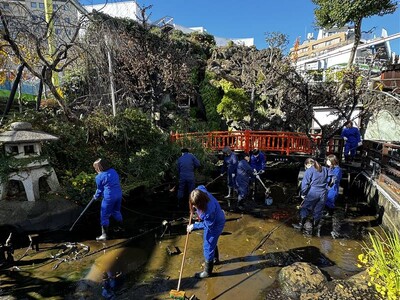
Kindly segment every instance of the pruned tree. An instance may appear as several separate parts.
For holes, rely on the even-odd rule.
[[[88,43],[93,41],[101,45],[89,54],[88,61],[97,62],[95,71],[101,81],[106,81],[108,76],[106,72],[101,72],[107,68],[102,62],[104,58],[104,36],[108,37],[108,46],[113,58],[113,75],[118,93],[119,110],[129,107],[137,107],[150,114],[154,123],[156,113],[158,112],[163,101],[170,101],[175,104],[186,103],[195,97],[196,93],[192,76],[203,62],[196,54],[196,46],[190,41],[190,37],[179,31],[166,31],[149,23],[146,11],[150,6],[141,9],[141,15],[138,22],[131,20],[112,18],[99,12],[92,15],[93,21],[87,32]],[[90,86],[96,87],[100,84],[89,77]],[[89,68],[93,69],[93,64],[89,64]]]
[[[250,47],[234,45],[229,46],[215,49],[208,63],[208,70],[216,74],[216,81],[223,79],[231,83],[231,86],[224,84],[225,94],[222,102],[218,107],[218,111],[229,124],[237,123],[235,127],[242,129],[246,128],[255,129],[270,127],[272,121],[278,114],[278,120],[282,115],[280,109],[276,109],[279,101],[271,91],[280,83],[274,80],[275,76],[271,71],[271,65],[278,64],[282,61],[283,53],[278,49],[273,48],[258,50],[254,47]],[[242,94],[240,97],[242,103],[235,103],[235,99],[230,96],[236,95]],[[243,89],[243,93],[239,91]]]
[[[282,56],[282,53],[284,53],[288,44],[288,36],[282,33],[278,32],[266,32],[265,35],[265,41],[267,45],[267,46],[270,50],[270,56],[269,63],[272,63],[274,57],[278,58],[279,60]]]

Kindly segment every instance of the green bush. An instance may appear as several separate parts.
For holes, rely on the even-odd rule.
[[[88,203],[92,198],[94,194],[96,189],[95,178],[96,174],[93,172],[93,174],[89,174],[85,172],[81,172],[76,176],[74,176],[72,171],[66,169],[64,178],[63,182],[69,182],[67,189],[68,197],[73,200],[84,204]]]
[[[385,299],[394,300],[400,299],[400,238],[398,233],[388,233],[384,231],[384,234],[379,234],[376,230],[374,234],[369,233],[370,243],[364,243],[363,253],[358,256],[360,262],[359,267],[366,267],[369,275],[370,275],[369,285],[374,286],[378,293]]]

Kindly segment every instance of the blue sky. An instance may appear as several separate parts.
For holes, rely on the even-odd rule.
[[[266,47],[264,37],[266,32],[280,32],[287,35],[289,39],[288,47],[292,47],[297,37],[303,41],[306,37],[307,33],[312,32],[317,36],[317,31],[314,27],[314,5],[311,0],[252,0],[248,1],[230,0],[203,0],[199,1],[191,0],[136,0],[141,6],[153,5],[150,18],[153,22],[165,16],[173,17],[175,23],[186,27],[204,27],[209,33],[219,37],[234,38],[245,38],[254,37],[257,48],[261,49]],[[393,14],[380,17],[377,16],[365,19],[363,25],[363,30],[368,31],[375,27],[374,33],[379,37],[382,27],[386,29],[389,35],[400,32],[400,9]],[[391,41],[392,51],[400,54],[400,39]],[[106,0],[79,0],[83,5],[105,3]],[[118,0],[107,0],[110,2],[118,2]]]

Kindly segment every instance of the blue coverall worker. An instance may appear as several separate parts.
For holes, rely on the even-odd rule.
[[[327,156],[326,163],[328,167],[327,194],[326,207],[328,211],[328,215],[332,215],[335,207],[335,202],[339,195],[339,190],[340,184],[342,177],[342,171],[338,164],[339,164],[337,157],[332,154]]]
[[[250,165],[249,162],[250,158],[248,154],[246,153],[245,152],[243,159],[240,160],[238,164],[237,171],[236,179],[236,183],[238,191],[238,202],[237,204],[239,209],[243,209],[242,207],[243,203],[248,195],[249,191],[249,187],[250,181],[253,175],[253,170]]]
[[[250,157],[250,165],[253,170],[253,172],[258,174],[260,175],[264,173],[265,172],[266,164],[266,160],[265,156],[263,152],[256,148],[255,149],[254,148]],[[252,197],[254,201],[257,190],[257,180],[254,176],[251,178],[251,182],[253,182],[253,195]]]
[[[190,153],[186,147],[181,150],[182,154],[177,161],[177,166],[179,177],[179,184],[177,196],[178,200],[178,207],[181,205],[186,192],[188,196],[195,188],[195,175],[194,173],[196,168],[200,167],[200,163],[196,156]]]
[[[230,198],[233,194],[233,190],[236,189],[235,179],[238,162],[238,159],[236,155],[230,148],[230,147],[226,146],[222,151],[224,155],[224,162],[221,170],[221,174],[225,173],[226,171],[227,175],[228,195],[225,196],[225,198]]]
[[[319,223],[322,217],[322,213],[326,202],[327,192],[327,187],[328,169],[322,166],[315,160],[311,158],[306,158],[305,165],[306,170],[301,184],[301,197],[303,200],[300,210],[300,224],[293,224],[293,227],[297,229],[302,230],[308,216],[312,214],[313,218],[313,234],[317,234],[316,230],[319,230]]]
[[[265,156],[263,152],[258,150],[259,149],[254,149],[250,158],[250,165],[254,171],[255,169],[257,173],[261,174],[265,171],[266,165],[266,160]]]
[[[217,244],[220,236],[224,228],[225,222],[225,215],[216,199],[212,194],[208,192],[204,185],[200,185],[190,194],[189,201],[191,213],[195,208],[197,214],[201,221],[187,226],[187,232],[190,232],[194,230],[204,230],[203,239],[203,253],[205,261],[205,267],[203,272],[196,274],[196,277],[201,278],[209,277],[212,273],[213,267],[215,263],[219,262],[219,256]]]
[[[346,124],[342,131],[341,136],[344,139],[345,143],[344,148],[344,152],[345,160],[348,161],[352,160],[355,156],[357,151],[357,147],[362,145],[361,136],[359,131],[357,127],[353,127],[353,123],[350,121],[346,123]]]
[[[109,162],[104,159],[97,159],[93,164],[94,169],[98,173],[95,178],[97,188],[93,198],[97,200],[101,197],[103,198],[101,205],[100,219],[101,221],[102,234],[95,240],[102,241],[107,240],[107,234],[109,225],[110,217],[113,217],[119,225],[122,225],[123,218],[121,213],[122,191],[120,183],[119,176],[115,169],[111,168]]]

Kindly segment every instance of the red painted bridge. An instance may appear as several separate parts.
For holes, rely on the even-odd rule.
[[[311,140],[305,133],[293,132],[267,131],[254,131],[246,130],[244,131],[219,131],[188,133],[171,133],[171,140],[177,142],[186,147],[190,146],[192,142],[199,143],[204,147],[215,151],[222,150],[225,146],[229,146],[233,150],[239,150],[248,152],[256,147],[266,153],[275,153],[283,155],[294,155],[296,154],[313,155],[320,140],[320,135],[313,135]],[[339,136],[331,139],[327,146],[327,154],[333,153],[341,155],[343,146],[342,140]]]

